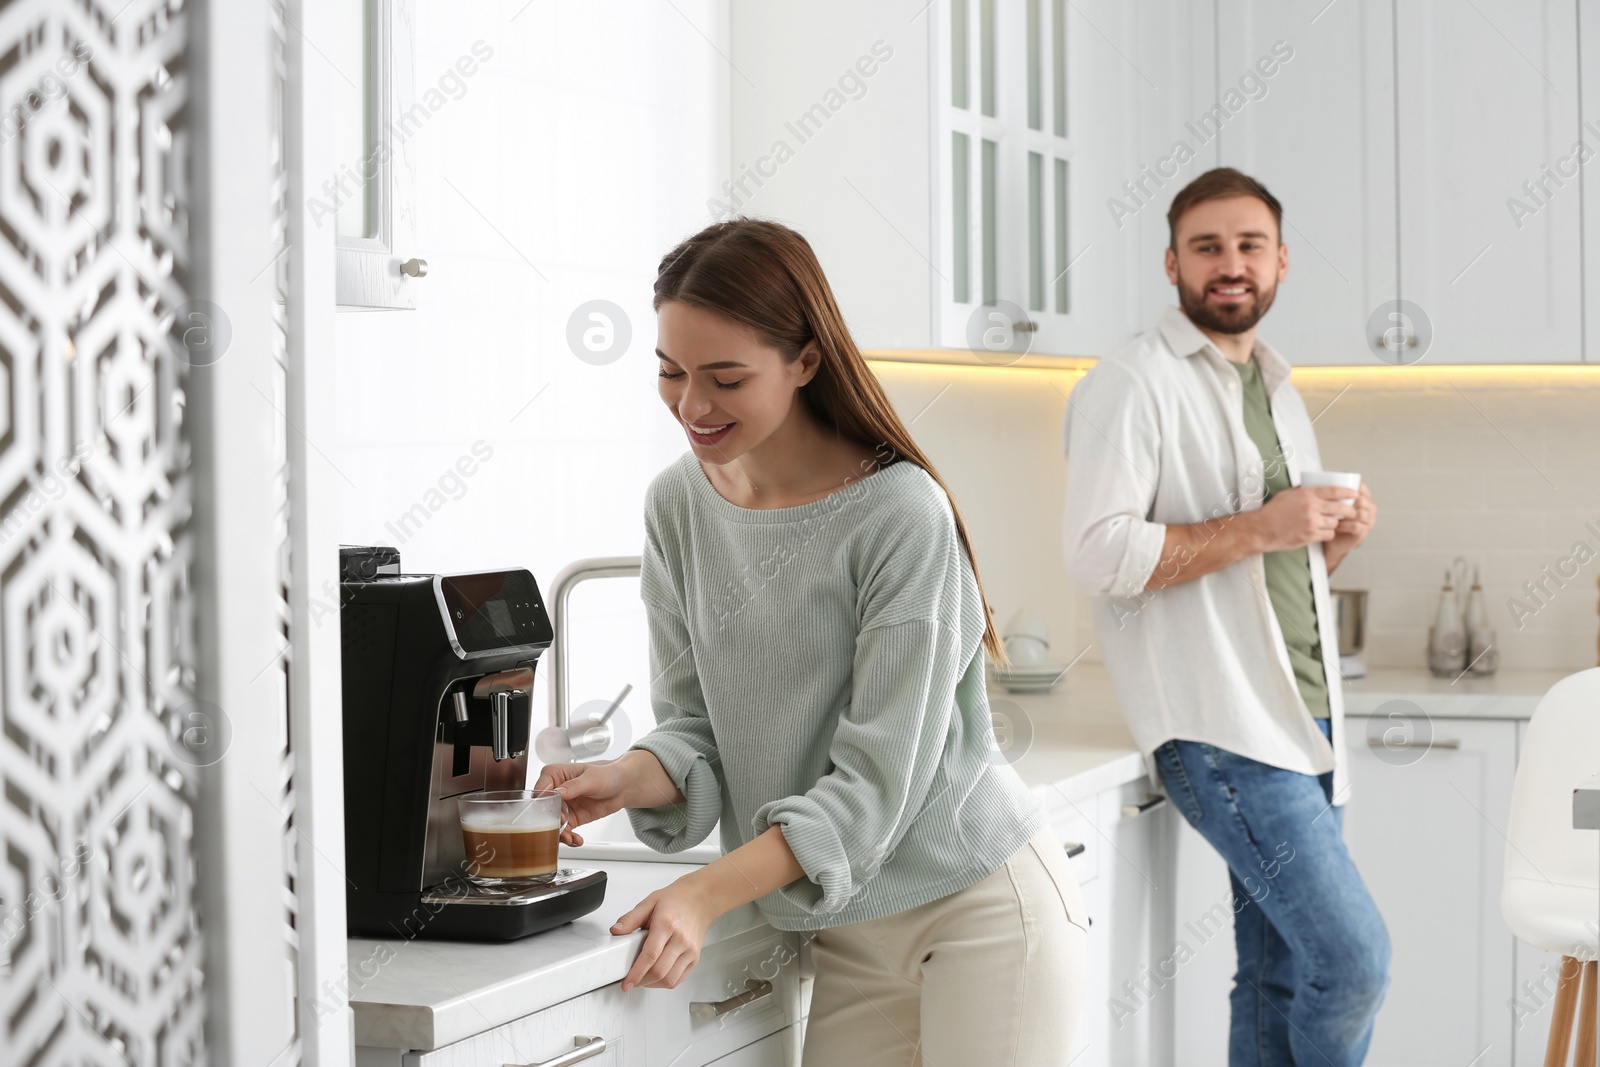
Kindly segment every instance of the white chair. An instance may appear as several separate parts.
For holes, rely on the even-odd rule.
[[[1502,890],[1502,915],[1517,938],[1541,950],[1558,953],[1563,957],[1545,1062],[1546,1067],[1565,1067],[1577,1017],[1576,1065],[1593,1065],[1597,1058],[1596,960],[1600,957],[1600,836],[1594,830],[1573,829],[1572,788],[1600,769],[1600,668],[1592,668],[1560,680],[1541,700],[1527,728],[1515,779],[1508,831]]]

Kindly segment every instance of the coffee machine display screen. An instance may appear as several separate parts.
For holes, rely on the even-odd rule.
[[[462,651],[468,656],[517,646],[548,646],[553,636],[550,623],[531,574],[523,569],[473,574],[442,575],[438,578],[441,607]]]

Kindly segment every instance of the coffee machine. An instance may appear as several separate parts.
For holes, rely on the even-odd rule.
[[[604,897],[607,876],[600,870],[560,868],[549,882],[488,888],[472,884],[459,824],[458,798],[472,792],[527,788],[532,683],[538,659],[553,641],[552,626],[531,573],[518,569],[460,574],[402,574],[395,549],[341,546],[341,598],[347,923],[351,936],[509,941],[565,923],[597,909]]]

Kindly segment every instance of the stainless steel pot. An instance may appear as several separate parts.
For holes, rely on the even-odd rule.
[[[1363,678],[1366,672],[1363,656],[1365,639],[1367,601],[1368,591],[1355,589],[1336,589],[1331,591],[1334,602],[1342,678]]]

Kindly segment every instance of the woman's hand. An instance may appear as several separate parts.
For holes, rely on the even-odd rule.
[[[610,928],[614,935],[626,934],[645,926],[649,932],[632,967],[622,981],[623,992],[637,986],[675,988],[698,962],[708,926],[721,912],[709,894],[702,889],[694,874],[680,878],[664,888],[650,894]]]
[[[567,827],[561,831],[560,839],[563,844],[574,847],[583,845],[583,839],[573,828],[602,818],[627,806],[629,783],[628,767],[621,760],[586,763],[563,763],[547,765],[542,769],[534,787],[539,790],[554,789],[562,795],[564,808],[567,814]]]

